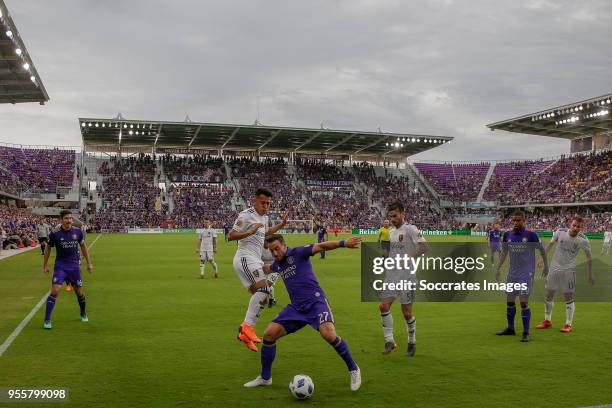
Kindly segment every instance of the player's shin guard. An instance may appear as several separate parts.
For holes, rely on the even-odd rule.
[[[529,307],[525,305],[525,306],[521,305],[521,315],[523,326],[523,334],[529,334],[530,321],[531,315],[531,311]]]
[[[51,315],[55,305],[57,297],[50,294],[47,299],[46,307],[45,312],[45,321],[47,321],[51,320]]]
[[[346,342],[338,336],[330,343],[346,364],[349,371],[353,371],[358,369],[358,368],[354,360]]]
[[[551,321],[552,319],[552,312],[554,304],[553,298],[546,297],[545,300],[545,320]]]
[[[244,321],[251,326],[255,326],[260,316],[262,310],[267,301],[268,294],[268,290],[265,288],[259,288],[251,297],[245,317]]]
[[[573,317],[575,309],[575,304],[573,299],[571,300],[566,302],[566,323],[567,325],[571,325],[573,321]]]
[[[408,335],[408,343],[413,344],[417,343],[416,342],[416,318],[413,316],[410,320],[406,320],[406,323]]]
[[[381,319],[383,328],[383,332],[385,341],[389,342],[394,340],[393,333],[393,317],[391,313],[391,311],[385,313],[381,313]]]
[[[80,308],[80,312],[81,316],[86,315],[86,299],[84,294],[80,296],[77,293],[77,300]]]
[[[514,330],[514,323],[516,312],[516,306],[515,302],[507,302],[507,307],[506,314],[508,325],[507,327],[512,330]]]
[[[272,365],[275,358],[276,352],[276,345],[275,341],[268,341],[264,339],[263,342],[263,346],[261,352],[261,367],[262,365],[261,373],[261,377],[265,380],[270,380],[271,376]]]

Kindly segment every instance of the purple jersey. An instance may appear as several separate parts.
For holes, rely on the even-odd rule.
[[[66,230],[61,227],[59,231],[49,234],[49,247],[56,247],[56,253],[55,266],[70,267],[80,268],[80,264],[81,258],[79,249],[79,245],[83,240],[83,234],[82,230],[73,227],[72,229]]]
[[[500,241],[501,235],[501,231],[497,229],[493,230],[490,230],[488,234],[490,244],[491,243],[499,243]]]
[[[317,236],[318,242],[323,242],[327,233],[327,229],[324,227],[320,227],[317,232]]]
[[[524,281],[530,280],[533,276],[535,271],[535,250],[541,248],[540,239],[536,233],[523,228],[517,231],[513,229],[503,234],[502,244],[503,248],[508,250],[509,262],[509,267],[508,280],[513,282],[517,279]]]
[[[310,259],[312,252],[313,244],[301,247],[288,248],[284,258],[280,261],[275,261],[269,268],[274,272],[278,272],[283,279],[292,304],[297,309],[307,308],[313,302],[325,299],[325,294],[321,288],[314,274],[313,268]]]

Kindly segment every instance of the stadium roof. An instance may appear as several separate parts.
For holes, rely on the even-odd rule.
[[[38,102],[42,104],[49,100],[49,97],[20,36],[3,0],[0,0],[0,103],[9,103]]]
[[[196,153],[200,150],[222,150],[228,154],[234,153],[251,152],[265,153],[269,152],[286,153],[290,152],[323,155],[327,156],[350,155],[357,157],[381,157],[399,159],[427,150],[452,140],[452,137],[398,133],[351,131],[347,130],[313,129],[256,125],[243,125],[185,122],[171,122],[127,120],[119,116],[114,119],[79,118],[79,122],[85,151],[126,151],[161,152],[182,149],[184,153],[192,152]]]
[[[513,132],[571,139],[582,138],[612,131],[612,93],[586,100],[548,109],[487,125],[492,130],[502,130]]]

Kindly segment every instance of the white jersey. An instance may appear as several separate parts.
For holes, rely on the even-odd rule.
[[[209,227],[208,229],[204,229],[200,232],[199,237],[201,241],[200,246],[200,252],[210,251],[214,251],[213,239],[216,239],[216,230]]]
[[[392,229],[390,233],[390,247],[389,258],[395,258],[397,254],[403,257],[404,254],[412,257],[416,252],[419,243],[427,241],[425,239],[416,226],[406,223],[398,228]],[[403,269],[400,274],[405,279],[409,276],[412,280],[416,281],[416,274],[412,274],[410,270]]]
[[[248,208],[240,213],[233,226],[232,229],[238,232],[245,232],[251,228],[254,224],[263,224],[256,233],[249,236],[238,241],[238,248],[236,256],[254,258],[261,261],[265,236],[268,224],[268,216],[258,214],[254,208]]]
[[[588,238],[580,231],[575,237],[570,236],[568,229],[558,229],[553,234],[551,241],[551,243],[556,243],[557,247],[551,263],[551,273],[570,271],[575,271],[576,265],[576,258],[580,249],[590,252],[591,248]]]
[[[612,242],[612,231],[608,231],[604,232],[604,243],[608,244]]]

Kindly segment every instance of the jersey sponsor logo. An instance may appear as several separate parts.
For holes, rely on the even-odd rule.
[[[259,271],[257,270],[256,270],[251,273],[255,276],[254,277],[258,278],[259,276]]]

